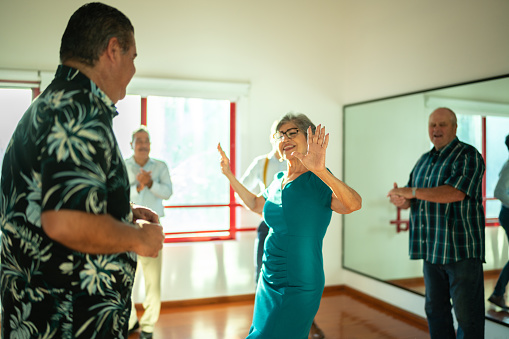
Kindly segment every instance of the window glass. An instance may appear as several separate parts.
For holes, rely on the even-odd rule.
[[[227,207],[199,207],[197,208],[166,208],[164,217],[160,218],[161,223],[164,227],[165,231],[170,232],[191,232],[213,230],[229,230],[230,226],[229,217],[230,209]]]
[[[505,162],[508,158],[508,152],[505,143],[505,138],[509,131],[509,118],[505,117],[490,116],[486,116],[486,152],[485,156],[486,172],[486,218],[497,218],[500,210],[501,204],[498,199],[492,199],[495,187],[498,180],[500,170]],[[463,141],[476,147],[481,154],[482,152],[483,135],[482,126],[482,115],[462,115],[458,114],[458,129],[457,133],[459,140]]]
[[[505,162],[508,160],[508,150],[504,140],[509,133],[509,118],[505,117],[500,117],[488,116],[486,120],[486,197],[491,198],[494,194],[494,190],[498,180],[500,171]],[[486,207],[486,216],[490,218],[497,218],[501,207],[501,202],[497,199],[493,200],[488,200]]]
[[[479,152],[482,153],[482,128],[481,130],[482,122],[482,117],[479,115],[465,115],[457,114],[457,126],[458,124],[457,132],[457,136],[459,140],[476,147]]]
[[[225,151],[229,155],[230,137],[230,102],[225,100],[215,100],[192,98],[158,97],[152,96],[147,98],[147,124],[151,137],[151,157],[165,161],[170,169],[173,187],[173,196],[164,204],[169,205],[223,205],[229,203],[229,184],[220,171],[217,145],[219,141]],[[205,208],[165,209],[166,217],[161,221],[167,232],[229,229],[229,217],[228,208],[222,207],[209,207]]]
[[[32,89],[18,89],[0,88],[0,107],[2,107],[2,122],[0,125],[0,174],[2,166],[4,153],[18,122],[31,103],[32,97]]]
[[[123,158],[127,158],[131,156],[132,152],[130,144],[133,131],[139,127],[141,123],[141,97],[138,95],[127,95],[125,98],[117,102],[116,106],[119,114],[113,119],[113,129],[122,154]]]

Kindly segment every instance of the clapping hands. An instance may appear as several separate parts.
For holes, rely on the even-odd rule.
[[[136,175],[136,179],[139,183],[137,187],[138,191],[138,192],[142,190],[146,187],[151,187],[152,183],[151,171],[146,171],[141,168],[140,167],[140,172]]]

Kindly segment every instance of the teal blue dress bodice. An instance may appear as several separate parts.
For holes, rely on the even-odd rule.
[[[318,310],[325,280],[324,276],[322,250],[323,239],[331,219],[331,201],[332,191],[321,179],[311,172],[304,173],[282,188],[284,171],[276,175],[274,180],[263,194],[266,200],[263,212],[264,219],[269,227],[269,233],[265,242],[262,271],[257,288],[253,320],[248,339],[262,338],[267,339],[307,339],[314,316]]]

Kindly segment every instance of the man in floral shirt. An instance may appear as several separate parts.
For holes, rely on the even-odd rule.
[[[161,248],[164,236],[156,214],[148,209],[130,205],[128,176],[112,128],[112,118],[117,114],[114,104],[125,96],[126,87],[135,73],[134,60],[136,53],[134,30],[128,18],[116,9],[100,3],[91,3],[80,8],[72,16],[62,38],[60,56],[62,64],[58,67],[55,78],[48,88],[34,101],[20,121],[7,147],[2,170],[0,203],[1,239],[1,263],[0,282],[2,307],[1,332],[3,338],[126,338],[131,302],[131,293],[136,267],[136,255],[156,257]],[[144,219],[150,221],[141,227],[132,220]]]

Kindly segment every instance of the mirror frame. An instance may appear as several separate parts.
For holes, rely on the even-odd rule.
[[[421,94],[425,95],[426,93],[434,91],[462,86],[482,83],[500,79],[509,78],[509,73],[497,76],[489,77],[470,81],[457,83],[431,88],[420,90],[379,98],[362,101],[344,105],[343,108],[343,115],[342,119],[343,127],[343,144],[342,165],[343,177],[345,176],[346,166],[346,149],[348,145],[346,143],[346,123],[347,109],[353,107],[392,99],[401,98],[412,95]],[[347,239],[346,240],[345,221],[346,216],[342,214],[342,268],[355,273],[369,278],[378,281],[391,285],[416,294],[421,296],[424,294],[419,292],[374,276],[367,273],[358,271],[354,268],[349,267],[345,265],[345,247]],[[500,322],[507,326],[508,324],[504,322]]]

